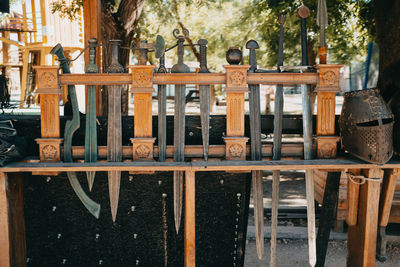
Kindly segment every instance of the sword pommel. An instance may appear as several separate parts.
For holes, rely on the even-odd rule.
[[[305,19],[310,16],[310,11],[308,7],[304,5],[303,5],[299,7],[297,11],[297,14],[300,18]]]
[[[257,70],[257,65],[256,54],[255,49],[258,49],[259,47],[258,43],[254,40],[251,40],[246,43],[246,48],[250,50],[249,57],[249,61],[250,67],[249,72],[255,72],[256,68]]]

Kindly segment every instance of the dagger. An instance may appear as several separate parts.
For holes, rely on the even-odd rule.
[[[205,161],[209,160],[208,159],[209,141],[209,136],[210,114],[210,85],[199,85],[200,101],[200,110],[201,128],[202,132],[203,152]],[[198,42],[200,49],[200,68],[199,73],[209,73],[207,66],[207,47],[208,41],[204,39],[200,39]]]
[[[107,86],[108,92],[108,121],[107,144],[107,158],[109,162],[118,162],[122,161],[122,135],[121,112],[121,94],[122,88],[118,85]],[[115,223],[118,206],[120,187],[121,171],[108,171],[109,194],[112,219]],[[106,70],[107,73],[124,73],[124,68],[119,62],[119,51],[121,40],[110,40],[109,42],[111,46],[111,63]]]
[[[283,94],[283,85],[279,84],[276,88],[275,98],[274,113],[274,121],[273,144],[273,160],[281,160],[282,134],[283,101],[284,103]],[[272,195],[271,224],[271,237],[270,260],[270,267],[276,267],[276,244],[277,236],[278,216],[279,194],[280,172],[281,171],[277,170],[273,172]],[[278,21],[280,25],[280,36],[279,40],[278,61],[278,71],[280,71],[280,67],[283,66],[283,61],[284,57],[283,53],[284,25],[286,17],[284,14],[279,14]]]
[[[77,97],[75,87],[74,85],[68,85],[68,91],[72,107],[72,113],[73,111],[72,120],[67,121],[65,126],[64,135],[64,162],[72,162],[72,138],[74,133],[80,126],[80,118]],[[67,172],[68,179],[72,187],[76,194],[83,204],[94,217],[99,218],[100,212],[100,205],[92,200],[85,192],[80,184],[75,172]],[[65,73],[71,73],[69,66],[65,57],[63,49],[61,45],[62,44],[58,44],[49,52],[53,55],[57,56],[64,74]]]
[[[158,85],[158,135],[159,157],[159,161],[165,161],[166,155],[166,134],[167,130],[166,111],[166,85]],[[163,54],[160,58],[160,65],[157,71],[157,73],[167,73],[167,70],[165,66],[165,55]]]
[[[251,160],[261,160],[262,155],[261,148],[261,127],[260,104],[260,85],[249,85],[250,92],[249,96],[250,118],[251,155]],[[258,258],[261,259],[263,254],[264,246],[264,211],[263,204],[262,171],[252,171],[253,194],[254,204],[255,229],[256,233],[256,245]],[[258,42],[251,40],[246,43],[246,48],[249,49],[249,60],[250,66],[249,73],[253,73],[257,70],[256,54],[255,49],[259,48]]]
[[[92,85],[87,85],[87,104],[85,135],[85,162],[97,162],[97,140],[96,117],[96,86]],[[97,39],[92,38],[88,40],[89,46],[89,63],[86,67],[85,72],[88,73],[98,73],[99,70],[96,64],[96,55]],[[94,181],[95,175],[95,171],[86,171],[89,188],[91,192]]]
[[[184,161],[185,133],[185,97],[186,85],[175,85],[175,100],[174,123],[174,162],[180,162]],[[176,231],[178,234],[179,231],[182,213],[183,185],[184,171],[174,171],[174,178],[173,176],[174,184],[174,214]],[[171,73],[189,73],[190,69],[187,65],[183,63],[184,49],[184,44],[185,38],[189,36],[189,31],[186,29],[183,30],[183,35],[179,35],[180,33],[179,29],[174,29],[173,34],[177,41],[177,47],[178,63],[174,65],[171,70]]]
[[[309,261],[310,266],[315,266],[316,262],[316,245],[315,222],[314,192],[313,170],[306,170],[306,184],[307,206],[308,232]],[[309,85],[302,85],[302,98],[303,108],[302,112],[303,120],[304,154],[304,160],[309,160],[313,158],[312,141],[312,120],[311,103],[310,99],[311,89]],[[306,19],[310,13],[309,8],[304,5],[298,8],[297,13],[300,18],[301,26],[301,36],[302,58],[302,66],[308,66],[307,39]]]

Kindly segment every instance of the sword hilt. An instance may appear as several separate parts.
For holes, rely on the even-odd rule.
[[[286,15],[284,14],[280,14],[278,17],[278,21],[280,25],[280,33],[279,42],[278,59],[278,71],[280,66],[283,66],[284,57],[283,50],[284,29],[284,24],[286,19]]]
[[[257,64],[256,53],[255,49],[258,49],[259,47],[258,43],[254,40],[251,40],[246,43],[246,48],[249,49],[249,61],[250,67],[248,71],[249,72],[255,72],[257,68]]]
[[[208,41],[205,39],[200,39],[198,42],[198,44],[200,48],[200,68],[199,73],[209,73],[209,71],[207,67],[207,47]]]
[[[121,44],[121,40],[110,40],[109,42],[111,46],[111,64],[106,68],[106,72],[109,73],[123,73],[124,71],[124,67],[120,64],[119,59],[119,51]]]
[[[91,38],[88,40],[89,48],[89,62],[85,69],[85,72],[88,73],[98,73],[98,67],[96,64],[96,48],[98,45],[97,39],[95,38]]]

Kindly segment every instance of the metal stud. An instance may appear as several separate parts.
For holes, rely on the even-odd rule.
[[[193,136],[194,134],[194,133],[190,131],[189,134],[189,136]]]
[[[46,180],[47,183],[51,181],[51,177],[47,177]]]
[[[131,211],[134,212],[136,207],[135,206],[131,206]]]
[[[96,240],[98,240],[100,236],[100,234],[96,234],[95,237]]]
[[[52,209],[53,212],[55,212],[57,208],[56,206],[53,206]]]
[[[165,194],[164,192],[162,195],[163,198],[166,198],[167,196],[166,192]]]
[[[26,260],[27,264],[28,263],[30,262],[30,258],[28,257]]]
[[[220,184],[223,185],[224,184],[224,180],[222,179],[220,179]]]
[[[135,232],[133,236],[134,236],[134,239],[137,239],[137,235],[138,236]]]
[[[103,260],[100,259],[99,261],[99,265],[102,265],[103,264]]]
[[[162,184],[162,180],[158,180],[158,185],[160,186]]]
[[[241,193],[237,193],[237,198],[239,199],[241,197]]]
[[[67,263],[67,259],[63,259],[62,262],[63,266],[64,265]]]
[[[57,235],[57,239],[60,239],[62,235],[60,233]]]
[[[136,264],[138,267],[139,263],[139,260],[136,260]]]
[[[133,180],[133,175],[130,175],[129,177],[129,181],[132,182]]]

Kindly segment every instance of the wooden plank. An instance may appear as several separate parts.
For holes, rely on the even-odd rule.
[[[379,226],[387,226],[389,220],[391,207],[392,207],[392,203],[395,190],[396,181],[399,174],[399,170],[397,169],[395,170],[385,170],[384,175],[382,190],[380,201],[379,218]]]
[[[195,222],[195,172],[193,171],[186,171],[185,180],[185,220],[184,225],[185,229],[184,233],[185,261],[185,267],[196,267],[196,245]]]
[[[211,84],[226,84],[226,75],[223,73],[153,73],[153,84],[202,84],[206,85]],[[268,85],[281,84],[285,85],[306,84],[316,84],[318,79],[318,73],[249,73],[247,79],[247,84],[261,84]],[[123,74],[63,74],[58,77],[61,85],[67,84],[100,85],[111,85],[132,84],[132,78],[130,74],[127,73]]]
[[[318,92],[317,117],[317,135],[335,135],[335,102],[336,92]]]
[[[152,137],[152,93],[135,93],[134,98],[134,112],[135,116],[134,125],[134,137]]]
[[[0,175],[0,266],[4,267],[11,266],[26,266],[26,255],[25,232],[25,225],[23,211],[23,201],[22,178],[21,174],[8,174],[1,172]]]
[[[244,93],[227,93],[227,106],[226,111],[227,121],[226,119],[227,127],[227,131],[226,135],[229,137],[243,137],[244,135]]]
[[[59,109],[58,94],[40,94],[40,106],[41,110],[40,114],[41,118],[41,138],[56,138],[60,137],[60,128],[59,113]]]
[[[334,170],[355,169],[369,169],[380,168],[385,169],[400,168],[400,161],[394,161],[381,165],[370,164],[353,159],[349,160],[292,160],[270,161],[228,161],[228,160],[200,162],[109,162],[83,163],[65,162],[47,163],[43,162],[39,163],[35,162],[16,162],[8,164],[0,169],[4,172],[21,172],[44,171],[58,172],[67,171],[106,171],[110,170],[133,171],[144,171],[148,170],[159,171],[184,170],[205,171],[225,171],[227,169],[235,171],[258,170],[303,170],[324,169]]]
[[[348,243],[347,266],[370,267],[375,266],[376,244],[377,237],[378,215],[379,202],[378,202],[380,190],[380,180],[374,181],[369,180],[360,186],[360,196],[358,216],[358,220],[357,225],[348,227]],[[372,169],[365,172],[366,177],[371,178],[377,178],[381,177],[381,169]]]
[[[350,226],[355,226],[357,223],[358,213],[358,209],[359,195],[360,185],[351,181],[348,181],[347,190],[347,208],[346,223]],[[354,175],[360,175],[361,171],[362,170],[350,170],[350,172]]]

